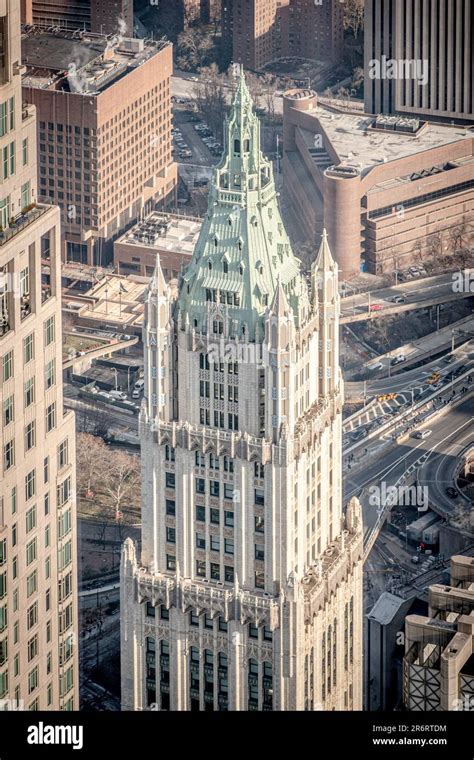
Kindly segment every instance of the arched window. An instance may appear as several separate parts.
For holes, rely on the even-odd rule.
[[[239,155],[240,155],[241,149],[241,144],[239,139],[235,139],[234,142],[234,154]]]
[[[227,274],[229,269],[227,260],[224,260],[223,263],[223,271],[226,275]]]
[[[249,153],[250,151],[250,141],[251,140],[247,139],[244,142],[244,153]]]
[[[210,260],[208,263],[208,269],[211,270],[212,270],[212,263]]]

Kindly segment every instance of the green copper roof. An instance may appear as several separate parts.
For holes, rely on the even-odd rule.
[[[262,328],[265,311],[271,305],[279,279],[298,325],[308,306],[308,293],[306,284],[300,273],[300,264],[294,255],[280,215],[271,164],[260,151],[260,123],[254,111],[251,97],[243,75],[241,75],[230,114],[225,124],[223,157],[215,170],[210,191],[208,209],[192,259],[181,283],[178,305],[182,316],[186,316],[198,330],[206,331],[208,314],[214,300],[226,305],[229,315],[238,326],[235,334],[242,335],[244,329],[250,339],[255,339],[257,324]]]

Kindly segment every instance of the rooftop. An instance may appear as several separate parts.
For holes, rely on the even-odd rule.
[[[181,216],[156,212],[154,212],[138,223],[115,241],[115,245],[125,245],[136,246],[148,248],[150,252],[167,251],[180,253],[192,256],[202,225],[202,220],[198,218]]]
[[[22,61],[26,68],[26,73],[23,79],[23,85],[43,89],[56,89],[77,93],[98,94],[131,70],[140,66],[169,43],[161,41],[155,42],[140,39],[124,38],[119,40],[102,35],[80,32],[52,32],[40,30],[36,27],[24,27],[22,35]]]
[[[149,279],[135,275],[125,276],[113,274],[104,274],[100,279],[96,279],[95,283],[85,292],[78,292],[74,289],[63,287],[62,304],[63,311],[75,316],[80,321],[86,320],[88,324],[92,323],[126,327],[130,328],[143,325],[143,318],[145,293],[149,284]]]
[[[414,132],[385,128],[374,128],[374,117],[369,115],[360,115],[352,113],[332,113],[317,105],[313,110],[305,112],[319,120],[339,158],[340,165],[353,169],[362,176],[378,165],[465,139],[474,139],[474,132],[460,126],[451,126],[432,122],[424,123],[418,131]],[[310,152],[314,151],[315,139],[319,132],[317,123],[314,130],[298,128]],[[466,154],[472,154],[472,148],[466,146]],[[319,158],[319,154],[315,154],[315,158]]]
[[[367,616],[370,619],[376,621],[382,625],[386,625],[390,623],[401,609],[407,602],[407,600],[388,592],[383,592],[378,599]]]

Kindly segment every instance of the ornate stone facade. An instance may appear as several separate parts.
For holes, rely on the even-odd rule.
[[[224,156],[215,171],[208,212],[191,262],[174,294],[166,285],[158,262],[147,300],[144,330],[146,393],[140,416],[143,477],[141,556],[131,541],[125,543],[122,560],[122,701],[124,709],[227,710],[282,710],[361,709],[362,697],[362,523],[357,499],[342,509],[341,442],[343,386],[339,365],[339,301],[336,266],[324,235],[312,272],[310,289],[301,274],[280,218],[271,165],[260,152],[260,129],[245,82],[241,77],[227,126]]]

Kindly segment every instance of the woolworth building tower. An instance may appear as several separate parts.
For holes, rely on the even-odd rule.
[[[343,383],[339,363],[339,316],[338,273],[324,233],[311,273],[311,288],[302,275],[281,219],[271,164],[260,151],[260,124],[242,74],[225,128],[225,149],[220,163],[215,169],[207,214],[191,261],[176,289],[166,284],[158,261],[147,295],[144,334],[146,392],[140,416],[142,463],[142,538],[140,555],[130,538],[124,544],[121,568],[122,709],[128,710],[354,710],[362,708],[362,528],[360,506],[355,498],[343,508],[341,481]]]

